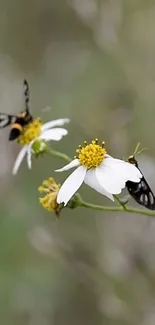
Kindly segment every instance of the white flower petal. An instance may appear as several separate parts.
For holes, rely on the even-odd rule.
[[[77,191],[82,184],[84,180],[86,174],[87,168],[83,166],[79,166],[65,181],[58,192],[57,201],[58,204],[63,203],[64,203],[65,206],[71,198]]]
[[[21,163],[24,158],[24,157],[26,154],[28,147],[26,144],[20,151],[16,159],[13,169],[12,174],[14,174],[14,176],[17,172]]]
[[[142,176],[138,169],[134,166],[122,160],[117,159],[110,157],[109,157],[104,160],[102,164],[96,168],[96,175],[99,182],[104,188],[107,191],[113,194],[120,194],[122,189],[125,187],[127,179],[135,182],[139,182]]]
[[[42,132],[41,135],[37,138],[47,141],[53,140],[58,141],[62,139],[62,137],[68,134],[68,131],[66,129],[62,128],[55,128],[51,129],[48,129]]]
[[[107,160],[106,158],[103,162],[105,165],[109,166],[113,166],[113,168],[117,168],[119,164],[119,167],[121,167],[121,176],[125,178],[126,182],[128,180],[135,182],[139,182],[142,177],[142,175],[138,168],[134,166],[134,165],[127,162],[119,159],[113,158],[109,156]]]
[[[41,131],[44,131],[48,129],[52,128],[56,126],[62,126],[66,123],[69,123],[70,121],[70,119],[66,118],[62,118],[64,119],[59,119],[51,121],[48,122],[43,124],[41,128]]]
[[[32,155],[32,151],[31,150],[32,144],[28,146],[27,153],[27,164],[29,169],[31,169],[32,163],[32,158],[31,160]]]
[[[79,166],[80,164],[78,159],[75,159],[70,162],[70,163],[59,169],[55,170],[57,172],[61,172],[66,171],[72,168]]]
[[[96,172],[95,169],[92,169],[88,170],[85,177],[84,182],[92,188],[96,190],[98,192],[106,196],[113,201],[114,201],[114,198],[112,194],[108,192],[102,187],[98,181],[96,176]]]
[[[111,170],[106,166],[101,166],[101,165],[96,168],[96,176],[101,186],[108,192],[112,194],[120,194],[122,189],[125,187],[125,183],[124,178],[122,183],[121,175],[119,179],[118,176],[113,170]]]

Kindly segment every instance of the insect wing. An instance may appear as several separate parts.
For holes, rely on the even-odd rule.
[[[140,181],[141,182],[137,183],[129,181],[126,182],[126,186],[130,195],[134,198],[136,202],[145,207],[151,210],[155,210],[155,197],[143,174],[139,168],[138,165],[137,161],[135,159],[134,164],[140,171],[143,176]],[[131,163],[133,163],[129,161],[131,160],[128,161]]]
[[[0,128],[4,128],[9,125],[10,125],[15,121],[16,117],[14,116],[2,113],[0,113]]]

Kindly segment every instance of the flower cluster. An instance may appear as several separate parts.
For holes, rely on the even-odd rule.
[[[16,159],[12,173],[17,174],[19,168],[25,156],[29,170],[32,166],[32,157],[36,157],[48,153],[64,159],[69,163],[60,169],[54,171],[61,172],[76,168],[67,178],[61,186],[54,181],[51,177],[44,181],[38,189],[42,196],[39,200],[44,209],[50,211],[54,211],[58,217],[61,209],[65,207],[74,208],[78,206],[93,207],[95,205],[87,204],[82,200],[81,196],[77,192],[83,183],[84,183],[99,193],[107,197],[112,201],[117,200],[121,207],[119,211],[123,209],[127,211],[131,211],[127,206],[127,200],[122,201],[117,197],[126,186],[129,193],[138,203],[151,210],[155,210],[155,197],[139,168],[134,155],[129,157],[127,161],[114,158],[108,154],[105,146],[105,142],[100,143],[97,138],[88,143],[86,141],[76,149],[76,155],[72,161],[67,155],[54,150],[49,147],[49,141],[59,141],[69,133],[63,126],[71,121],[67,118],[53,120],[43,124],[40,118],[33,118],[29,111],[29,87],[28,82],[24,79],[24,93],[26,110],[15,116],[0,113],[0,127],[4,127],[12,123],[12,127],[10,133],[9,140],[16,140],[22,147]],[[118,211],[118,207],[114,207],[112,211]],[[138,151],[139,143],[135,152]],[[106,207],[107,211],[110,208]]]
[[[75,171],[66,179],[62,186],[56,184],[52,177],[43,182],[42,186],[39,187],[39,191],[45,194],[45,196],[40,198],[40,202],[44,208],[50,211],[55,211],[58,216],[60,210],[60,206],[66,206],[84,182],[86,184],[98,192],[106,196],[114,202],[114,195],[119,194],[126,185],[127,181],[139,183],[142,177],[140,170],[135,165],[128,162],[111,157],[107,152],[105,148],[105,142],[99,143],[97,138],[90,143],[84,142],[83,146],[80,145],[76,150],[76,155],[72,161],[61,169],[57,169],[56,172],[61,172],[66,171],[72,168],[77,167]],[[59,127],[70,121],[66,118],[52,121],[42,124],[41,120],[37,118],[26,125],[17,141],[23,146],[15,162],[13,170],[13,174],[16,174],[21,163],[25,155],[27,155],[27,162],[28,168],[31,168],[32,162],[32,155],[37,156],[49,151],[48,142],[52,140],[57,141],[61,140],[63,136],[67,135],[68,132],[65,128]]]

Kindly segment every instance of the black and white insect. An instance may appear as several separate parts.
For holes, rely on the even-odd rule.
[[[24,85],[25,90],[24,88],[25,107],[25,110],[17,115],[13,115],[2,113],[0,113],[0,128],[4,128],[10,125],[11,127],[10,133],[9,136],[9,140],[11,141],[16,139],[20,136],[22,132],[24,127],[30,123],[33,119],[32,115],[30,114],[28,105],[29,101],[29,87],[28,83],[26,79],[25,78],[23,83]]]
[[[134,155],[133,155],[128,158],[128,162],[136,166],[140,171],[143,176],[142,177],[139,183],[136,183],[131,181],[127,181],[126,184],[127,189],[130,195],[134,198],[136,202],[150,210],[155,210],[155,197],[143,174],[138,165],[138,163]]]

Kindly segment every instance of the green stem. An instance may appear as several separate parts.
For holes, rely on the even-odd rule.
[[[121,205],[123,210],[126,210],[126,206],[127,208],[126,204],[123,204],[117,195],[113,195],[115,199],[115,201],[117,201],[119,205]]]
[[[111,212],[118,211],[124,211],[123,207],[121,206],[113,206],[115,207],[106,206],[98,205],[89,203],[82,200],[79,203],[78,201],[78,206],[83,206],[81,207],[89,208],[97,210],[108,211],[113,211]]]
[[[132,213],[155,217],[155,211],[151,211],[149,210],[147,211],[143,209],[139,209],[131,207],[125,206],[125,209],[122,205],[113,207],[107,206],[98,205],[89,203],[82,200],[81,199],[78,203],[78,206],[81,206],[86,208],[90,208],[96,210],[104,211],[113,212],[117,211],[122,212]]]
[[[56,157],[58,157],[68,162],[71,162],[72,160],[70,157],[63,153],[57,151],[50,148],[48,148],[48,153]]]

